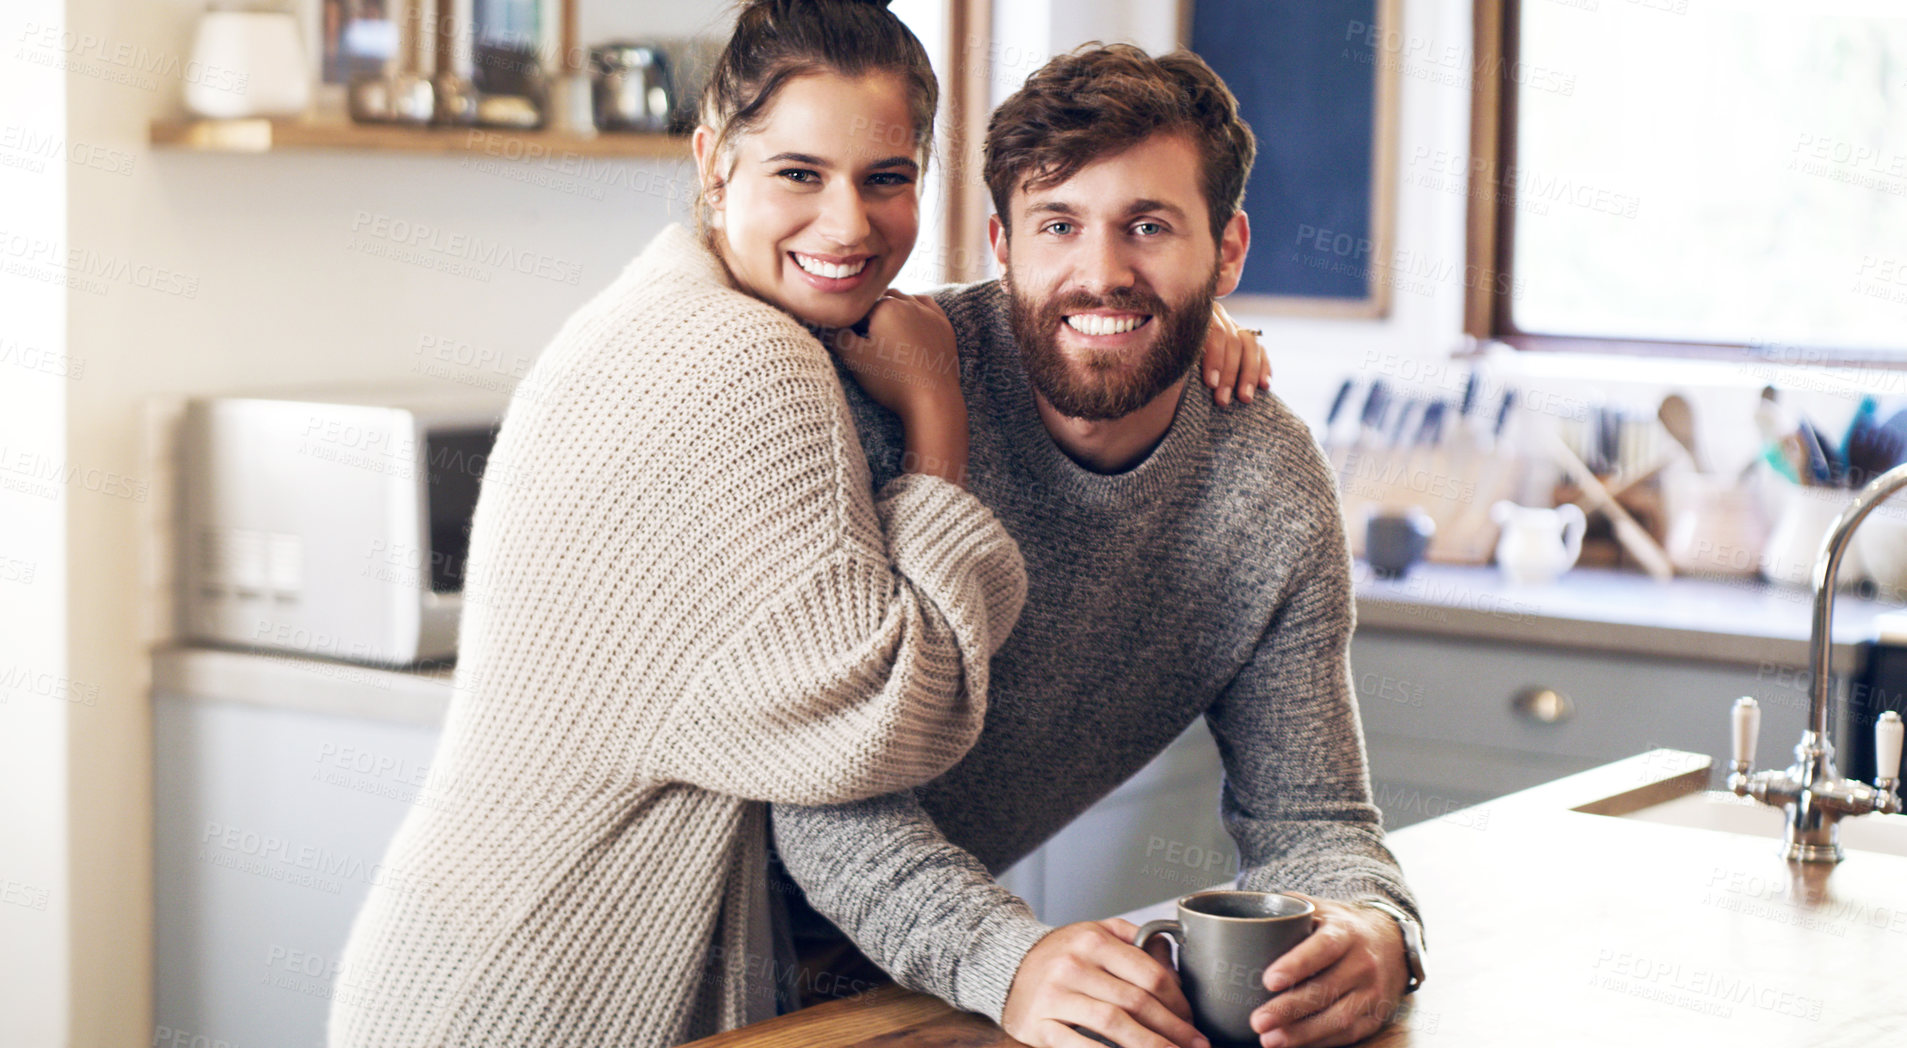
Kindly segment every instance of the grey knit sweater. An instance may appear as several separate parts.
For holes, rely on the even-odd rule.
[[[834,807],[773,806],[773,829],[781,860],[811,904],[900,982],[998,1020],[1019,961],[1049,928],[993,879],[1146,764],[1200,715],[1206,717],[1224,761],[1221,816],[1240,849],[1244,888],[1293,889],[1337,899],[1384,898],[1416,913],[1372,803],[1347,654],[1353,619],[1350,567],[1333,479],[1306,426],[1273,396],[1218,410],[1203,385],[1188,380],[1167,436],[1145,461],[1120,475],[1098,475],[1076,465],[1054,443],[1039,417],[1008,323],[1004,291],[990,281],[937,296],[956,329],[971,424],[971,488],[1019,542],[1030,580],[1019,626],[992,659],[988,714],[980,740],[953,769],[918,789]],[[849,402],[877,484],[896,474],[903,445],[897,421],[848,382]],[[800,892],[783,885],[800,921]]]

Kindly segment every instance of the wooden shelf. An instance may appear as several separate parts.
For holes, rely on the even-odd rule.
[[[686,159],[689,155],[688,137],[651,133],[607,132],[589,138],[548,131],[527,131],[479,127],[428,127],[358,124],[342,118],[311,120],[299,118],[190,119],[162,118],[150,122],[149,141],[156,148],[242,153],[256,153],[287,149],[352,150],[481,156],[510,160],[570,156],[659,159]]]

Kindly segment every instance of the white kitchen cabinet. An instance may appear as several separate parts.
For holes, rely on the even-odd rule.
[[[349,924],[375,880],[382,876],[381,857],[428,769],[439,731],[431,727],[257,705],[209,701],[159,693],[154,700],[155,810],[155,1015],[155,1044],[323,1046],[324,1022]]]
[[[1352,666],[1370,758],[1374,795],[1391,828],[1448,814],[1466,806],[1660,746],[1727,758],[1729,707],[1738,696],[1755,696],[1764,710],[1757,766],[1784,766],[1806,718],[1807,700],[1800,670],[1771,663],[1748,667],[1713,662],[1581,651],[1360,628],[1352,644]]]

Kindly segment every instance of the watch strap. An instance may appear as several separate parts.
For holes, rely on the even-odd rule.
[[[1424,952],[1425,948],[1421,925],[1405,911],[1388,901],[1367,899],[1357,902],[1360,906],[1377,911],[1391,918],[1398,923],[1404,944],[1408,978],[1405,994],[1413,993],[1425,980]]]

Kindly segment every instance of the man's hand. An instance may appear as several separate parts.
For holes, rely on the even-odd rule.
[[[1240,328],[1220,304],[1214,303],[1212,319],[1204,344],[1201,374],[1207,386],[1213,390],[1216,402],[1222,405],[1231,404],[1233,397],[1249,403],[1259,388],[1270,389],[1271,366],[1253,330]]]
[[[1375,910],[1294,893],[1315,903],[1319,921],[1311,935],[1265,970],[1265,987],[1278,995],[1254,1012],[1250,1021],[1265,1048],[1345,1046],[1371,1035],[1395,1015],[1409,978],[1401,929],[1391,918]]]
[[[1156,957],[1130,944],[1137,929],[1131,922],[1115,919],[1066,925],[1047,934],[1025,956],[1013,980],[1003,1010],[1002,1025],[1008,1034],[1032,1048],[1099,1048],[1071,1027],[1080,1026],[1127,1048],[1210,1048],[1209,1042],[1190,1025],[1190,1008],[1179,986],[1176,974]]]

